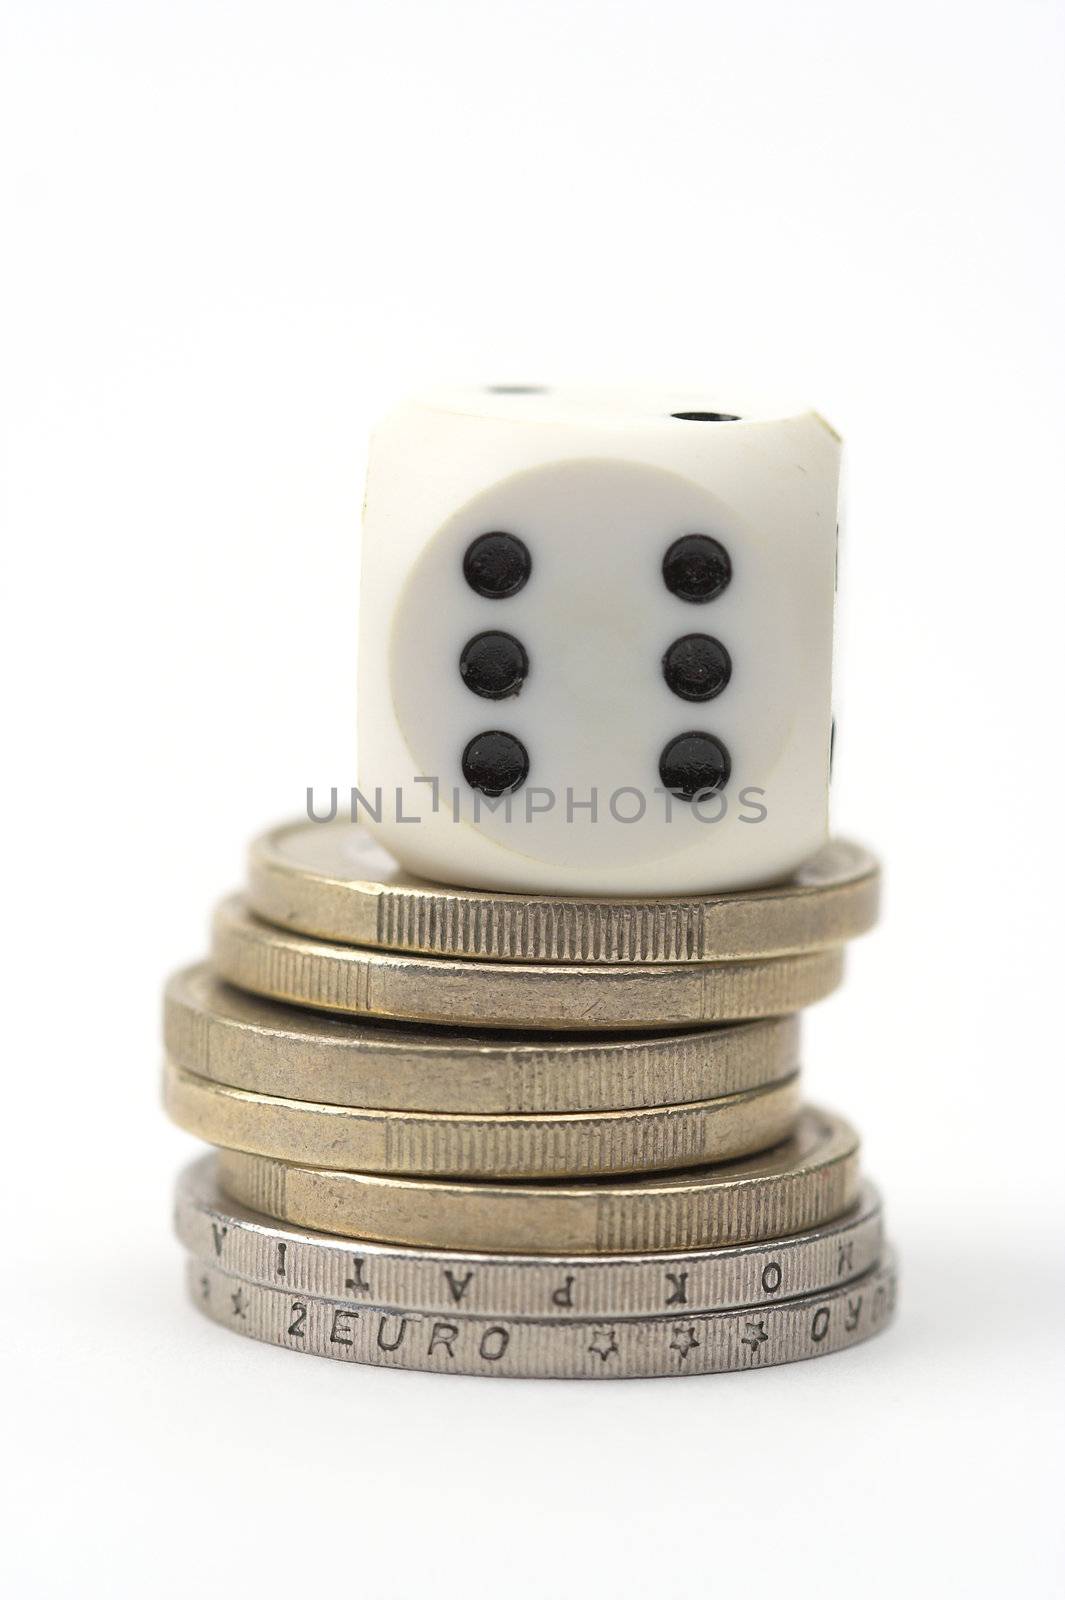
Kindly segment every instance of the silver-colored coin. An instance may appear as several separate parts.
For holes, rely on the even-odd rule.
[[[632,1030],[733,1021],[794,1012],[832,993],[843,977],[842,946],[764,960],[671,964],[558,966],[464,960],[361,949],[283,931],[253,916],[238,896],[221,904],[213,923],[213,955],[216,971],[228,982],[255,993],[313,1008],[416,1022],[516,1029]]]
[[[349,823],[320,824],[307,820],[278,827],[253,842],[250,853],[248,901],[259,917],[295,932],[342,943],[450,957],[541,963],[667,963],[757,959],[799,953],[842,943],[868,930],[876,920],[880,869],[870,853],[846,840],[832,841],[786,883],[772,888],[700,896],[600,899],[581,897],[510,894],[437,885],[409,876],[363,827]]]
[[[859,1140],[853,1129],[837,1116],[807,1106],[792,1137],[772,1150],[735,1161],[682,1171],[567,1182],[498,1182],[416,1178],[327,1170],[223,1148],[218,1154],[218,1178],[227,1194],[252,1209],[302,1228],[389,1243],[462,1251],[548,1255],[690,1250],[770,1240],[832,1222],[855,1206],[859,1190]]]
[[[566,1256],[551,1258],[388,1247],[365,1241],[343,1240],[277,1223],[228,1199],[218,1185],[213,1154],[199,1159],[182,1173],[176,1192],[175,1227],[179,1239],[191,1256],[252,1283],[311,1298],[394,1310],[415,1307],[425,1313],[560,1319],[682,1314],[701,1310],[768,1305],[835,1288],[867,1273],[881,1258],[883,1243],[880,1198],[865,1184],[856,1207],[840,1220],[804,1233],[751,1246],[652,1255]]]
[[[168,1061],[164,1074],[164,1103],[173,1122],[212,1144],[302,1164],[358,1172],[493,1180],[597,1177],[677,1169],[736,1159],[778,1145],[793,1133],[800,1110],[799,1076],[734,1095],[690,1104],[619,1111],[539,1115],[475,1116],[333,1106],[255,1094],[195,1076]]]
[[[562,1321],[401,1311],[307,1296],[252,1283],[191,1257],[188,1263],[188,1287],[193,1303],[215,1322],[266,1343],[363,1364],[472,1375],[524,1377],[607,1378],[694,1375],[769,1366],[835,1352],[867,1339],[890,1323],[896,1302],[896,1273],[890,1253],[879,1266],[842,1287],[768,1306],[666,1316]]]
[[[315,1014],[241,991],[219,981],[205,964],[177,973],[167,986],[164,1027],[167,1054],[185,1070],[216,1082],[252,1092],[326,1104],[442,1113],[499,1114],[589,1112],[688,1103],[741,1092],[785,1078],[798,1069],[799,1021],[795,1015],[665,1033],[598,1036],[592,1033],[537,1035],[472,1030],[463,1032],[371,1019]]]

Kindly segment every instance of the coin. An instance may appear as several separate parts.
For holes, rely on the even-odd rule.
[[[832,841],[786,883],[772,888],[699,896],[603,899],[511,894],[440,886],[411,877],[359,824],[305,821],[283,825],[253,841],[250,852],[248,903],[255,915],[292,931],[343,943],[451,957],[539,963],[583,963],[747,960],[800,953],[842,943],[868,930],[876,920],[880,869],[870,853],[847,840]]]
[[[307,1296],[252,1283],[191,1257],[188,1264],[188,1290],[195,1305],[215,1322],[267,1343],[369,1365],[484,1376],[609,1378],[690,1375],[758,1368],[834,1352],[858,1343],[889,1325],[896,1303],[896,1272],[889,1253],[881,1264],[844,1286],[772,1305],[655,1317],[633,1317],[610,1320],[535,1320],[389,1309]]]
[[[483,1117],[334,1106],[258,1094],[210,1082],[167,1062],[163,1093],[168,1114],[179,1126],[213,1144],[302,1164],[358,1172],[501,1179],[594,1176],[674,1169],[738,1158],[780,1143],[792,1133],[800,1107],[799,1076],[730,1096],[685,1105],[605,1112]]]
[[[655,1028],[779,1015],[802,1008],[832,992],[841,980],[843,959],[841,947],[761,961],[634,966],[559,966],[480,962],[365,950],[283,932],[253,916],[238,897],[225,901],[215,915],[212,956],[222,978],[252,992],[316,1008],[415,1021],[486,1027],[593,1029],[599,1030]]]
[[[654,1255],[532,1257],[389,1247],[362,1240],[336,1238],[279,1224],[226,1198],[217,1181],[213,1154],[191,1164],[178,1180],[174,1229],[189,1254],[246,1280],[299,1295],[428,1312],[555,1318],[650,1315],[775,1303],[838,1286],[868,1271],[879,1260],[883,1245],[881,1206],[876,1191],[864,1183],[856,1206],[832,1224],[757,1245]]]
[[[497,1114],[609,1110],[711,1099],[779,1080],[797,1069],[799,1024],[795,1015],[661,1034],[596,1036],[590,1033],[543,1036],[484,1031],[461,1032],[371,1019],[317,1015],[244,993],[217,980],[203,964],[174,975],[166,989],[164,1030],[167,1053],[178,1065],[199,1076],[254,1092],[322,1103],[406,1110]]]
[[[808,1107],[801,1115],[794,1136],[770,1151],[738,1161],[681,1172],[576,1184],[467,1183],[325,1170],[230,1150],[219,1151],[218,1177],[226,1193],[250,1208],[301,1227],[386,1242],[446,1249],[527,1253],[536,1255],[686,1250],[778,1238],[835,1220],[856,1202],[858,1187],[858,1138],[843,1120]]]

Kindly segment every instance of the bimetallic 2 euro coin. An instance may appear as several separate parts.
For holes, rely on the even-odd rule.
[[[249,1282],[190,1257],[187,1288],[195,1305],[216,1323],[266,1343],[363,1364],[481,1376],[599,1378],[671,1376],[754,1369],[836,1352],[862,1341],[889,1325],[896,1302],[895,1265],[889,1253],[881,1264],[844,1286],[770,1305],[652,1317],[582,1320],[541,1320],[390,1309],[312,1297]]]

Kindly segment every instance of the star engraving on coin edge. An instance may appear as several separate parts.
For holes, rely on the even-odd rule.
[[[697,1348],[700,1343],[692,1327],[678,1328],[670,1342],[669,1348],[676,1351],[680,1360],[685,1360],[692,1349]]]
[[[599,1356],[604,1363],[609,1356],[618,1352],[618,1345],[615,1331],[611,1328],[597,1329],[587,1349],[589,1353],[593,1353]]]
[[[765,1330],[764,1319],[750,1320],[745,1321],[746,1332],[740,1342],[749,1347],[753,1356],[759,1355],[762,1346],[768,1341],[769,1337]]]

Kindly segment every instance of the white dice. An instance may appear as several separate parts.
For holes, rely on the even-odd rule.
[[[360,643],[358,815],[411,873],[445,882],[518,891],[647,895],[741,888],[781,880],[817,850],[827,837],[839,439],[813,411],[754,411],[718,396],[499,388],[450,391],[409,402],[384,422],[371,442],[363,538]]]

